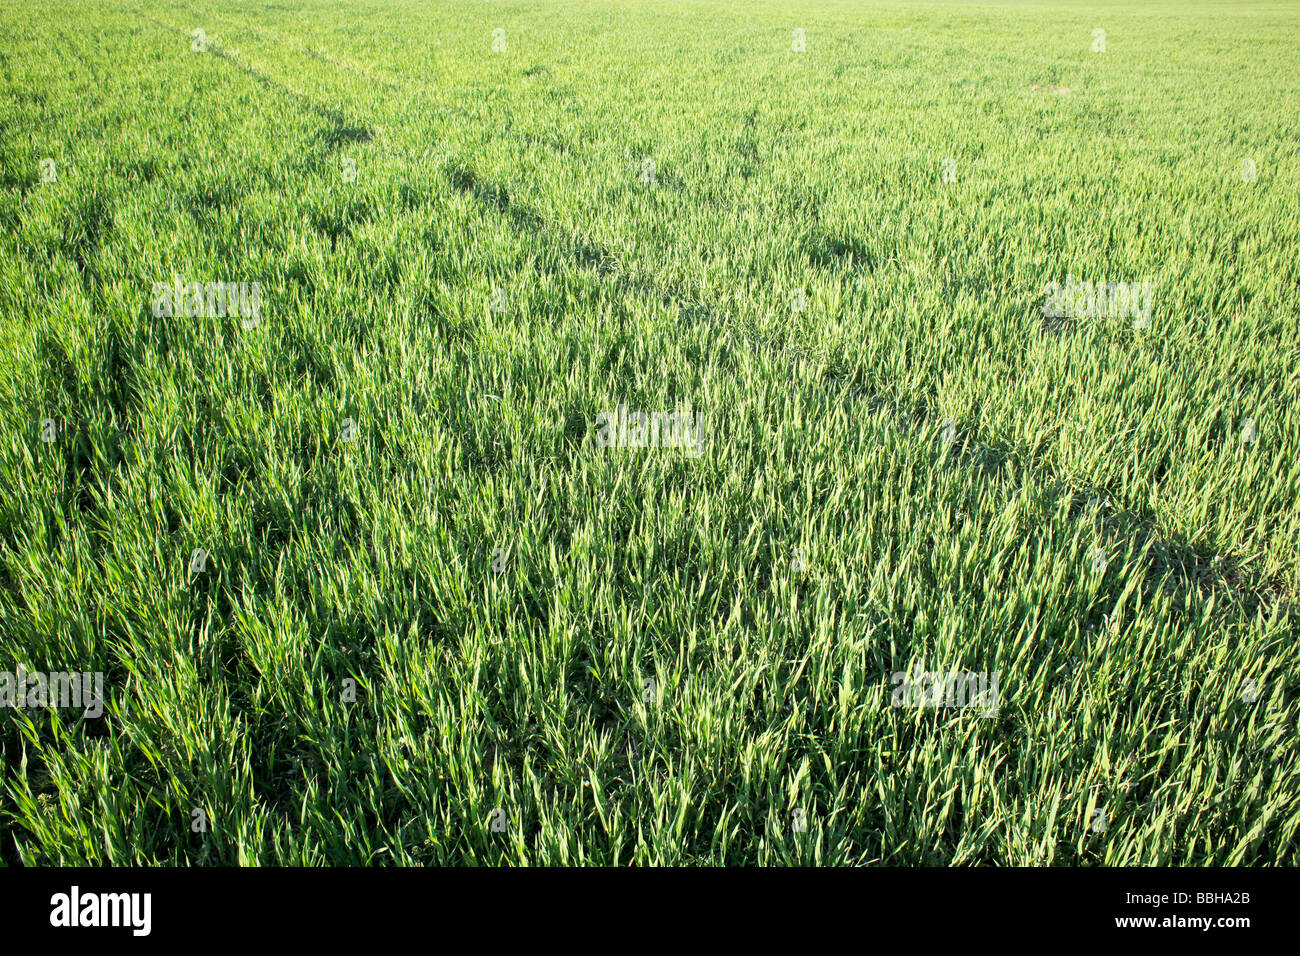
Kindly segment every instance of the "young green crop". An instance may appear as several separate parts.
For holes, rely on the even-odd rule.
[[[0,860],[60,864],[1295,864],[1300,816],[1297,616],[1300,174],[1299,12],[1286,2],[1125,4],[880,2],[506,3],[139,3],[23,2],[0,9],[0,698],[19,673],[102,673],[103,716],[67,707],[0,706]],[[1114,283],[1149,292],[1148,321],[1116,307]]]

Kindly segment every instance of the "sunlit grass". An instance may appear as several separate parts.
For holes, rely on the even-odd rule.
[[[144,0],[136,11],[55,0],[0,9],[0,671],[103,671],[106,714],[0,708],[0,858],[9,863],[1294,864],[1300,819],[1297,615],[1300,176],[1299,14],[1292,4],[1093,4],[1086,16],[1063,3],[550,3],[184,4]],[[1044,286],[1067,278],[1153,284],[1150,326],[1119,316],[1045,318]],[[890,706],[897,672],[998,673],[998,713]],[[597,415],[616,409],[702,415],[706,449],[597,447]],[[260,284],[260,319],[153,314],[151,290],[173,280]]]

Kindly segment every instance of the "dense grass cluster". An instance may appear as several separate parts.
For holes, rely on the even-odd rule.
[[[1300,579],[1300,215],[1300,10],[1292,3],[1001,3],[459,2],[400,0],[118,4],[22,0],[0,11],[0,670],[103,672],[104,716],[57,708],[0,707],[0,859],[10,863],[1295,864],[1300,822],[1297,584]],[[618,410],[699,415],[704,450],[598,445],[596,417]],[[1044,316],[1044,286],[1066,280],[1152,284],[1150,323],[1108,313]],[[996,673],[997,708],[894,706],[896,673]],[[159,283],[258,283],[258,316],[154,314]]]

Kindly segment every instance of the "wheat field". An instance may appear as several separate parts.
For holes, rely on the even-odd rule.
[[[883,2],[240,0],[219,5],[18,0],[0,7],[0,854],[5,864],[358,865],[1295,865],[1300,819],[1297,586],[1300,576],[1300,263],[1300,5],[1289,2]]]

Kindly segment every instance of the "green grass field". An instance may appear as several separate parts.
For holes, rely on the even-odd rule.
[[[0,721],[0,860],[10,864],[750,864],[1295,865],[1300,844],[1300,653],[1294,597],[1300,578],[1300,3],[1166,2],[422,2],[401,0],[106,4],[23,0],[0,7],[0,590]],[[1044,315],[1048,284],[1149,283],[1141,317],[1074,298],[1070,315]],[[32,673],[102,673],[102,715],[31,697]],[[980,700],[897,693],[952,673],[979,675]],[[254,306],[220,315],[205,284],[242,283]],[[636,413],[675,417],[637,447]]]

